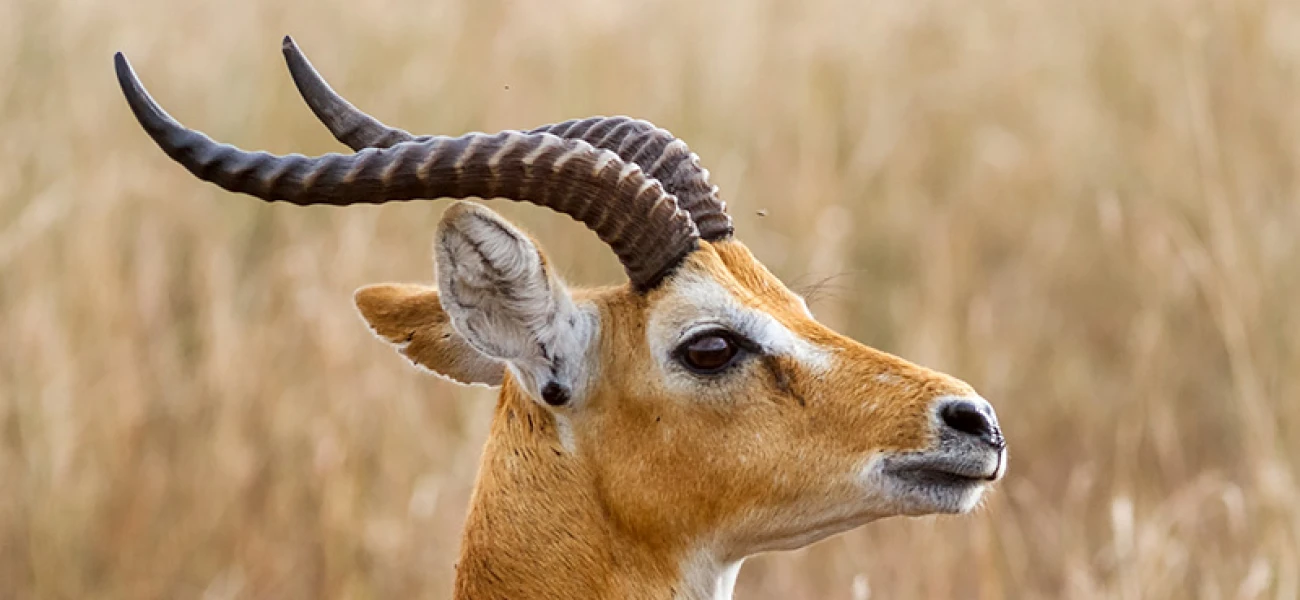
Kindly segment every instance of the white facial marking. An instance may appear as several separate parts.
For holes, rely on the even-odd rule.
[[[830,351],[799,336],[766,312],[746,306],[715,281],[699,276],[683,274],[671,282],[675,290],[673,304],[653,314],[647,332],[652,352],[665,370],[672,371],[669,364],[673,350],[692,335],[706,329],[724,328],[746,337],[761,347],[766,354],[791,357],[814,375],[828,373],[832,366]]]

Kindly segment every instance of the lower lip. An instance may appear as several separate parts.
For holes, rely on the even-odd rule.
[[[990,481],[989,477],[961,475],[945,471],[931,470],[907,470],[898,472],[895,474],[922,484],[949,486],[964,486],[981,485]]]

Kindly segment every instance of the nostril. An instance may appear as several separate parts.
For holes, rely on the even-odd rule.
[[[997,427],[990,417],[975,404],[967,401],[958,401],[943,407],[940,414],[945,424],[955,430],[982,439],[995,446],[1006,444],[1002,440],[1002,436]]]

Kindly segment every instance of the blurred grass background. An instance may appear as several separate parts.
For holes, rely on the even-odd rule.
[[[320,1],[6,0],[0,10],[0,598],[364,598],[447,597],[464,510],[490,414],[491,392],[463,390],[416,372],[368,334],[350,305],[352,289],[370,282],[431,280],[430,238],[444,202],[336,209],[265,205],[197,182],[153,147],[131,117],[112,78],[111,51],[124,49],[157,99],[182,121],[242,147],[311,153],[340,150],[297,97],[279,56],[279,37],[290,32],[341,93],[384,120],[422,134],[522,128],[589,114],[632,114],[673,130],[702,156],[736,216],[740,237],[830,325],[875,346],[967,379],[997,406],[1012,448],[1009,477],[976,516],[882,521],[799,552],[751,558],[740,578],[738,598],[1300,598],[1300,179],[1300,4],[1279,0],[714,1]],[[490,204],[535,232],[572,283],[617,282],[619,267],[593,236],[564,217],[499,201]]]

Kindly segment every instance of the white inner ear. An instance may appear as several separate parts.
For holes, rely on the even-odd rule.
[[[558,389],[568,401],[581,396],[588,375],[587,353],[599,326],[594,308],[577,306],[561,280],[547,268],[539,250],[528,237],[489,209],[471,202],[459,202],[449,207],[438,227],[435,254],[440,300],[454,327],[475,349],[490,357],[504,361],[533,398],[554,401]]]

